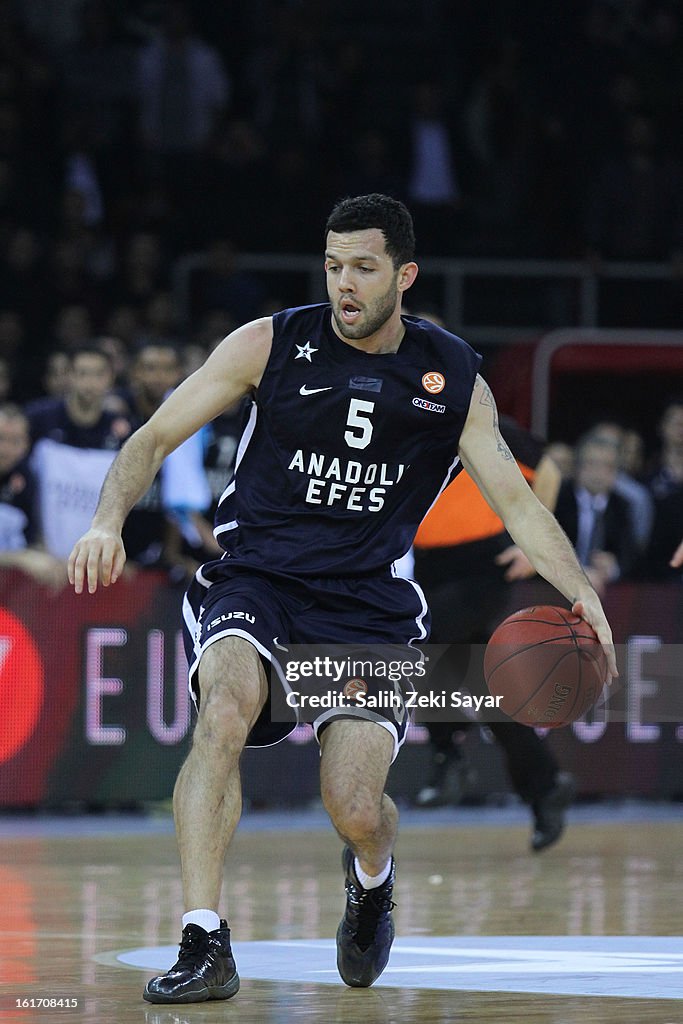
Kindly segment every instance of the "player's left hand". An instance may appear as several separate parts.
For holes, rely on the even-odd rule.
[[[587,596],[574,602],[572,606],[572,612],[585,620],[594,630],[601,644],[607,660],[608,676],[605,684],[611,685],[612,680],[619,676],[616,660],[616,654],[612,636],[612,632],[597,594],[593,596]]]

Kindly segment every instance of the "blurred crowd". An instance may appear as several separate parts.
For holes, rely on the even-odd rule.
[[[673,0],[592,0],[549,7],[538,0],[495,0],[486,4],[423,0],[370,6],[351,0],[340,7],[325,0],[262,0],[197,4],[177,0],[0,0],[0,353],[21,400],[40,395],[35,367],[56,347],[74,347],[99,334],[115,336],[129,351],[148,337],[201,341],[276,305],[300,301],[302,296],[272,295],[263,280],[237,272],[234,259],[240,251],[319,252],[321,226],[332,202],[344,194],[381,190],[406,200],[415,214],[420,255],[528,256],[671,261],[672,274],[646,327],[680,323],[683,222],[683,142],[679,130],[683,101],[683,12]],[[173,271],[188,252],[207,251],[205,277],[192,283],[191,340],[178,319]]]
[[[659,449],[648,456],[641,433],[629,426],[608,420],[594,422],[573,446],[556,442],[549,445],[546,451],[562,472],[562,480],[554,509],[556,517],[567,533],[587,574],[600,594],[613,581],[635,579],[683,579],[680,568],[673,568],[669,561],[683,537],[683,398],[683,393],[666,401],[658,423]]]
[[[382,190],[406,201],[415,215],[420,255],[669,260],[673,271],[649,325],[680,325],[683,273],[683,12],[674,0],[592,0],[551,6],[536,0],[495,0],[491,3],[395,0],[390,6],[320,0],[258,0],[195,4],[179,0],[0,0],[0,466],[3,558],[43,574],[61,571],[65,550],[118,446],[230,328],[306,296],[274,293],[266,278],[239,270],[239,251],[319,252],[324,219],[333,201],[345,194]],[[669,535],[679,529],[683,463],[683,406],[674,399],[660,421],[660,450],[647,451],[622,424],[602,423],[563,455],[572,462],[558,507],[586,550],[589,495],[598,487],[602,538],[585,556],[590,570],[606,584],[636,574],[667,574]],[[165,566],[180,576],[216,546],[207,523],[232,465],[241,416],[236,409],[179,452],[130,519],[127,544],[132,564]],[[191,326],[178,316],[177,267],[196,251],[205,254],[185,296]],[[193,480],[192,500],[178,481]]]
[[[58,587],[66,581],[66,560],[74,543],[90,525],[102,482],[118,450],[135,429],[149,418],[172,389],[194,368],[194,347],[179,348],[169,342],[153,340],[140,344],[131,360],[109,338],[102,338],[73,350],[52,353],[44,380],[45,395],[21,405],[11,401],[0,402],[0,566],[21,569],[44,583]],[[123,534],[130,572],[146,568],[166,569],[172,581],[185,582],[203,560],[223,554],[212,534],[214,509],[230,478],[242,425],[242,407],[227,411],[168,456],[152,486],[128,516]]]
[[[159,339],[143,342],[131,358],[113,339],[104,337],[68,352],[53,352],[43,382],[45,395],[21,405],[8,400],[0,402],[0,566],[20,568],[46,583],[61,585],[65,578],[65,560],[78,537],[88,528],[102,481],[118,449],[138,426],[150,417],[170,391],[196,367],[197,345],[181,347]],[[574,446],[554,441],[545,449],[563,477],[553,503],[555,514],[571,540],[591,580],[601,595],[611,583],[630,579],[683,580],[680,568],[671,568],[670,558],[683,536],[683,394],[666,402],[658,424],[659,448],[648,454],[639,432],[615,421],[593,422]],[[131,512],[123,534],[131,572],[144,568],[166,569],[172,581],[184,582],[202,562],[222,553],[212,533],[213,514],[231,475],[245,414],[244,404],[221,415],[167,458],[152,487]]]

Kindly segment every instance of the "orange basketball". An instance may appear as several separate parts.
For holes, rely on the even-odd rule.
[[[567,725],[582,717],[596,701],[607,679],[607,663],[605,654],[592,627],[580,617],[565,609],[553,606],[534,606],[519,611],[508,617],[496,628],[487,645],[484,661],[484,674],[491,696],[500,697],[499,708],[512,719],[526,725],[544,727],[559,727]]]

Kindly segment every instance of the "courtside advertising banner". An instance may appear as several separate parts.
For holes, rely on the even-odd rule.
[[[93,595],[76,595],[67,585],[54,591],[13,570],[0,573],[0,806],[8,808],[79,804],[128,806],[169,799],[178,770],[188,751],[196,713],[187,685],[187,669],[180,630],[183,591],[158,572],[129,573],[116,584]],[[318,753],[310,723],[326,709],[311,704],[335,692],[349,702],[350,711],[369,710],[370,699],[397,700],[399,681],[409,679],[414,691],[407,739],[390,773],[389,788],[393,795],[410,799],[422,783],[428,762],[426,720],[467,717],[481,724],[468,735],[468,756],[476,773],[475,797],[509,790],[501,755],[486,732],[487,715],[499,714],[487,704],[482,674],[483,648],[462,651],[453,662],[453,651],[429,646],[405,658],[405,652],[334,650],[321,645],[315,649],[279,649],[271,712],[301,722],[284,742],[264,749],[245,751],[242,770],[246,800],[254,805],[304,803],[317,797]],[[546,730],[563,768],[574,772],[584,795],[632,795],[667,798],[683,795],[683,588],[675,584],[656,586],[614,585],[604,601],[618,644],[620,677],[583,718],[565,727]],[[509,588],[509,613],[534,604],[560,604],[561,598],[545,584],[532,582]]]

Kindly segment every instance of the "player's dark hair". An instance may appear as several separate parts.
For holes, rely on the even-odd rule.
[[[366,230],[375,228],[381,230],[384,236],[386,250],[391,259],[395,269],[414,259],[415,239],[412,216],[406,206],[401,202],[391,197],[377,193],[366,195],[345,198],[337,203],[329,216],[325,229],[325,236],[329,231],[343,233]]]

